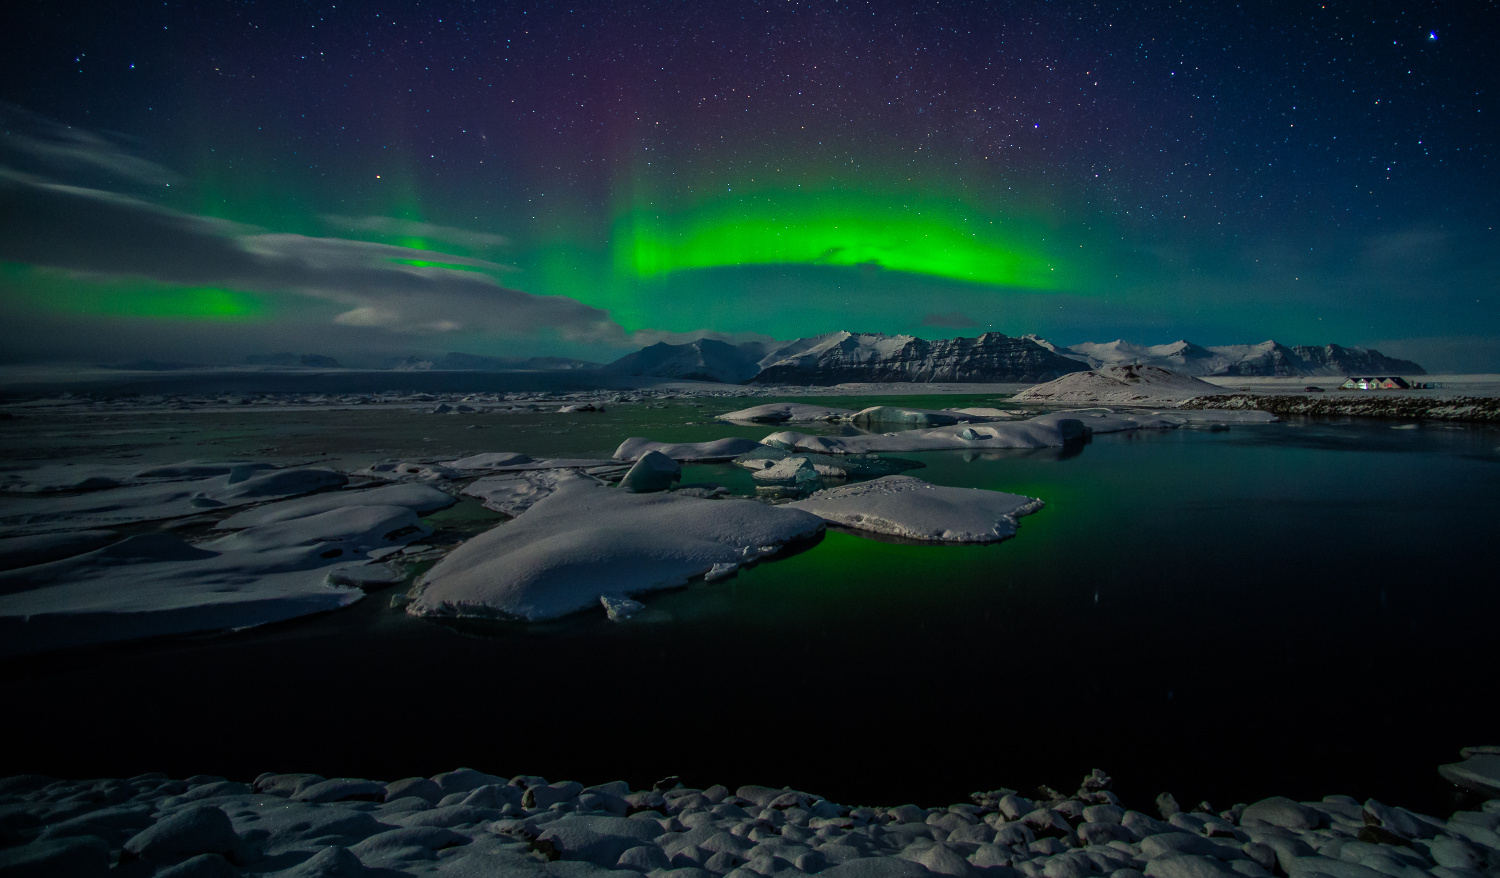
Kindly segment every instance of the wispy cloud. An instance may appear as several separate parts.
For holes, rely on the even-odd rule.
[[[474,250],[498,249],[510,245],[510,240],[506,236],[423,222],[377,216],[358,217],[338,215],[326,215],[321,218],[331,232],[363,232],[391,238],[433,240],[457,245]]]
[[[179,182],[179,175],[160,165],[135,155],[109,139],[91,131],[52,120],[13,104],[0,102],[0,164],[16,169],[94,185],[161,186]]]

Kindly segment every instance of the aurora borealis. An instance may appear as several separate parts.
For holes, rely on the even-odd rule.
[[[789,338],[842,329],[940,336],[994,329],[1070,343],[1101,340],[1366,344],[1452,370],[1500,369],[1497,224],[1495,10],[1486,4],[1398,3],[1004,3],[778,2],[350,5],[307,3],[47,3],[6,12],[7,51],[0,54],[0,322],[7,361],[155,357],[229,363],[276,349],[341,356],[419,350],[606,360],[655,340]]]

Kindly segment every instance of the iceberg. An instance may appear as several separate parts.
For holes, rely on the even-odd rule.
[[[1016,535],[1018,517],[1038,511],[1045,504],[1040,500],[1014,494],[979,489],[938,486],[913,477],[896,475],[817,491],[806,499],[786,504],[790,508],[809,512],[831,523],[858,530],[916,540],[958,543],[981,543],[1002,540]]]
[[[416,616],[446,616],[540,620],[556,618],[601,605],[601,597],[627,597],[683,585],[723,564],[739,565],[774,554],[788,543],[814,537],[823,529],[823,520],[809,513],[745,500],[707,500],[666,493],[637,494],[611,488],[587,476],[570,474],[559,479],[554,492],[536,501],[524,515],[461,544],[422,577],[414,588],[406,612]]]

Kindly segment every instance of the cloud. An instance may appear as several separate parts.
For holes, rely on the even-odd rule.
[[[925,327],[934,327],[955,329],[976,327],[981,325],[978,321],[958,311],[940,314],[931,312],[922,318],[921,325]]]
[[[338,323],[405,334],[429,334],[468,331],[512,337],[549,333],[564,339],[619,346],[627,343],[625,331],[606,312],[567,297],[535,295],[504,286],[491,275],[514,269],[484,260],[444,255],[443,262],[479,269],[473,272],[411,263],[432,259],[429,252],[373,242],[271,233],[220,220],[173,211],[136,198],[95,189],[53,183],[25,174],[0,169],[0,259],[105,277],[136,276],[173,284],[213,286],[250,292],[297,294],[345,306]]]
[[[326,215],[321,218],[329,229],[335,231],[366,232],[388,237],[407,239],[430,239],[458,245],[475,250],[497,249],[508,246],[511,240],[505,236],[422,222],[377,216],[355,217],[339,215]]]
[[[180,176],[166,168],[130,153],[112,141],[90,131],[51,120],[15,105],[0,101],[0,163],[15,169],[99,185],[129,185],[162,186],[179,182]]]

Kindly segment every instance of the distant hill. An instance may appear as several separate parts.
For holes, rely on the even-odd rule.
[[[431,357],[407,356],[386,362],[386,368],[407,371],[565,371],[599,368],[599,363],[562,357],[533,357],[529,358],[484,356],[457,352],[451,352],[444,355]]]
[[[1354,374],[1387,375],[1424,375],[1427,371],[1415,362],[1388,357],[1375,350],[1331,344],[1323,346],[1288,346],[1272,340],[1256,344],[1203,347],[1187,341],[1152,346],[1139,345],[1121,340],[1104,343],[1083,343],[1065,347],[1031,336],[1026,337],[1062,356],[1072,358],[1096,368],[1118,365],[1151,365],[1193,376],[1262,376],[1266,377],[1331,376]]]
[[[759,360],[765,353],[763,346],[755,343],[733,345],[717,340],[703,338],[693,342],[682,344],[657,343],[621,358],[603,367],[603,371],[612,374],[671,378],[729,383],[744,383],[754,378],[760,371]]]
[[[308,354],[299,355],[288,352],[271,354],[250,355],[245,358],[245,363],[249,365],[318,368],[341,368],[340,362],[334,358],[322,355]]]

